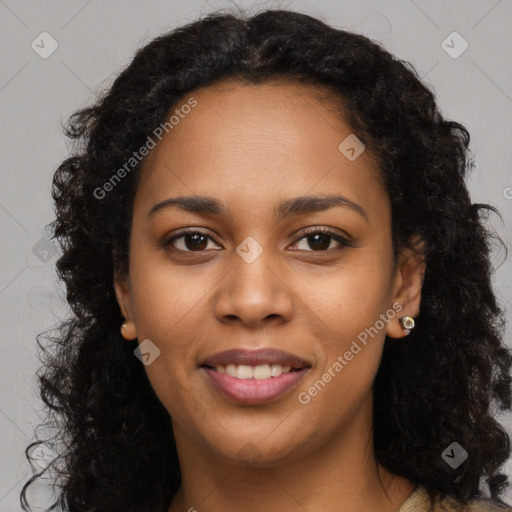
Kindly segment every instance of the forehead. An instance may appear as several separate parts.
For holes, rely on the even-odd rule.
[[[330,142],[339,138],[340,134],[349,134],[353,132],[339,112],[344,104],[327,89],[320,86],[290,82],[276,81],[254,84],[231,80],[199,89],[184,98],[171,113],[180,109],[191,96],[196,100],[197,105],[165,138],[174,139],[175,145],[190,139],[202,147],[221,150],[226,149],[226,144],[231,144],[234,149],[241,147],[267,146],[275,149],[279,145],[285,150],[300,142],[304,148],[310,150],[318,146],[318,137],[310,137],[318,133],[325,137],[326,131],[331,134]]]
[[[173,195],[205,195],[238,200],[243,204],[251,203],[255,206],[284,197],[319,193],[345,192],[355,200],[360,196],[368,196],[367,200],[376,202],[383,194],[373,162],[365,151],[352,162],[340,151],[339,146],[348,137],[353,137],[352,130],[336,107],[336,100],[329,91],[315,86],[283,82],[274,82],[255,85],[236,82],[225,82],[200,89],[188,95],[169,112],[179,114],[179,122],[167,133],[147,157],[135,203],[147,206]],[[193,108],[179,111],[191,98],[197,102]]]

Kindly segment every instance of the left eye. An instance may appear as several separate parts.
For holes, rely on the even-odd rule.
[[[306,244],[314,250],[312,251],[319,251],[323,252],[327,250],[332,248],[331,245],[332,240],[335,240],[341,247],[350,245],[345,238],[338,234],[331,231],[325,230],[317,230],[308,232],[305,236],[301,237],[298,241],[310,239]]]
[[[181,251],[188,252],[199,252],[207,249],[208,241],[214,242],[212,238],[204,232],[198,231],[186,231],[169,239],[169,240],[163,243],[165,247],[170,246]],[[331,244],[334,239],[339,245],[344,246],[350,245],[347,239],[338,234],[328,230],[317,229],[307,233],[296,241],[295,244],[303,240],[311,239],[306,243],[314,251],[324,252],[332,248]],[[174,243],[180,239],[180,244]],[[308,250],[303,248],[301,250]]]

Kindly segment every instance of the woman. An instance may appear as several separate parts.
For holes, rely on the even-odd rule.
[[[336,29],[307,15],[272,9],[253,16],[215,13],[157,38],[142,48],[98,103],[73,115],[66,134],[83,144],[58,169],[54,178],[55,234],[64,252],[56,265],[75,316],[56,333],[57,353],[46,359],[40,391],[57,429],[54,440],[64,444],[52,466],[62,490],[57,503],[68,511],[337,511],[511,510],[501,498],[508,481],[499,471],[510,454],[509,437],[493,415],[493,407],[511,409],[511,353],[502,342],[504,315],[491,286],[490,240],[481,215],[493,206],[471,203],[466,186],[469,134],[462,125],[442,118],[433,96],[412,69],[363,36]]]

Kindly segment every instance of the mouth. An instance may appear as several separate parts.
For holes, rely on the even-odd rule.
[[[252,351],[235,349],[217,354],[205,360],[200,366],[210,385],[225,398],[234,403],[242,405],[250,405],[261,404],[276,400],[289,392],[298,385],[311,368],[311,364],[304,360],[292,354],[274,349],[263,349]]]
[[[278,371],[280,366],[284,372],[291,371],[291,369],[299,370],[305,367],[311,366],[310,362],[294,354],[280,350],[271,348],[262,348],[257,350],[237,349],[232,349],[217,353],[207,358],[202,362],[201,366],[205,366],[220,372],[233,372],[233,366],[235,366],[238,373],[238,368],[242,367],[242,375],[247,375],[248,370],[243,368],[247,366],[257,369],[257,374],[264,371],[267,371],[266,366],[274,367],[274,372]],[[265,366],[265,370],[259,368]]]
[[[300,371],[309,366],[303,367],[284,366],[279,364],[268,364],[253,366],[251,365],[230,363],[226,365],[216,365],[215,367],[206,365],[200,366],[231,377],[243,380],[248,379],[253,379],[260,380],[279,377],[283,374]]]

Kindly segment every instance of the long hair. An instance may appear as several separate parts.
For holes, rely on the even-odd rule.
[[[431,494],[444,493],[463,501],[483,495],[480,483],[487,483],[492,498],[498,502],[509,481],[499,470],[510,455],[510,438],[495,417],[498,412],[511,409],[511,352],[504,343],[505,315],[492,289],[492,240],[503,241],[484,224],[489,212],[500,213],[489,204],[472,204],[464,181],[472,168],[469,148],[470,135],[463,125],[442,117],[433,94],[421,81],[415,69],[364,36],[331,27],[319,19],[288,10],[265,10],[249,16],[241,12],[215,12],[153,39],[137,51],[130,65],[119,74],[110,88],[97,96],[95,103],[72,114],[64,132],[74,142],[72,155],[63,161],[54,174],[52,193],[56,216],[52,226],[63,253],[56,264],[59,279],[64,281],[72,316],[46,335],[46,347],[37,338],[43,364],[38,374],[40,395],[49,412],[43,427],[54,436],[31,443],[24,452],[30,461],[34,445],[50,446],[56,454],[48,466],[25,483],[19,499],[27,512],[26,487],[48,471],[61,492],[50,510],[59,507],[70,512],[166,511],[182,481],[170,416],[156,396],[141,363],[132,353],[137,345],[122,338],[119,328],[123,320],[113,290],[113,270],[128,270],[128,247],[134,198],[143,159],[105,194],[97,193],[166,120],[172,108],[197,89],[228,79],[254,84],[280,79],[321,86],[338,99],[340,111],[376,162],[392,207],[392,240],[394,253],[412,245],[413,236],[422,237],[426,264],[420,316],[406,343],[386,338],[381,364],[374,381],[374,448],[376,460],[388,470],[425,486]],[[453,470],[440,455],[455,440],[468,452],[468,462]]]

